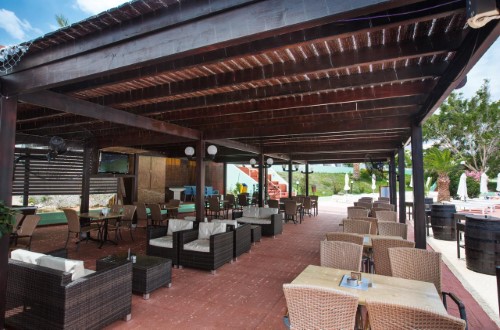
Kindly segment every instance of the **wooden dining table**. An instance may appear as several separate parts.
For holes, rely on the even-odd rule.
[[[99,248],[101,248],[105,242],[109,242],[113,244],[117,245],[117,242],[109,239],[108,236],[108,225],[110,219],[119,219],[123,216],[119,213],[108,213],[106,216],[99,212],[89,212],[87,213],[80,213],[80,219],[87,219],[91,221],[91,222],[95,222],[100,223],[101,228],[100,230],[101,232],[100,239],[96,239],[100,242]],[[95,240],[90,237],[88,238],[92,240]]]
[[[433,283],[386,276],[367,273],[362,273],[362,277],[367,279],[370,284],[367,290],[362,290],[350,287],[339,286],[344,275],[350,275],[351,271],[312,265],[308,265],[292,282],[292,284],[307,285],[311,285],[326,288],[331,288],[358,295],[358,305],[366,305],[367,300],[408,305],[415,307],[433,310],[434,312],[446,315],[448,314],[442,302],[441,297],[437,291]]]

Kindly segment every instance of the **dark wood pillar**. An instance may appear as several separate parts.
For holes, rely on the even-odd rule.
[[[24,176],[23,197],[23,206],[28,206],[29,202],[29,195],[30,175],[30,160],[29,155],[30,157],[30,153],[29,149],[26,153],[27,157],[28,156],[25,160],[24,167]]]
[[[405,156],[404,147],[398,148],[398,167],[399,189],[399,223],[406,223],[405,189]]]
[[[292,164],[292,160],[290,159],[288,163],[288,176],[289,188],[288,186],[289,191],[288,198],[292,198],[293,185]]]
[[[422,249],[426,249],[426,229],[425,216],[424,193],[424,182],[423,159],[422,130],[422,126],[413,126],[411,134],[412,160],[413,186],[413,210],[414,220],[415,242],[416,247]]]
[[[397,212],[397,207],[396,178],[396,176],[395,155],[393,153],[390,158],[389,167],[389,171],[390,177],[389,181],[390,187],[390,200],[391,204],[395,205],[395,209]]]
[[[222,194],[225,196],[227,193],[227,162],[224,162],[223,165],[223,189]]]
[[[15,141],[17,110],[17,97],[0,97],[0,175],[0,200],[3,200],[7,206],[12,206],[12,184],[14,168],[15,154]],[[0,238],[0,329],[4,329],[5,319],[6,292],[8,269],[8,258],[9,236],[5,235]]]
[[[264,200],[265,186],[264,181],[265,171],[265,167],[264,169],[265,163],[264,154],[260,154],[258,158],[258,167],[259,165],[258,172],[258,182],[259,186],[258,195],[258,203],[259,207],[263,207],[264,205]]]
[[[205,154],[205,140],[198,140],[196,146],[196,199],[195,206],[197,221],[202,222],[204,221],[205,211],[205,164],[204,160]]]
[[[89,211],[90,180],[91,176],[93,173],[93,169],[95,158],[95,154],[97,151],[87,143],[84,148],[83,167],[82,180],[81,203],[80,208],[80,212],[85,213]]]
[[[308,196],[309,196],[309,165],[307,162],[305,165],[305,182],[306,188],[305,195]]]

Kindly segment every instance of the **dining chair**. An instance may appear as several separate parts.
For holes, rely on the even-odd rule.
[[[384,212],[389,210],[386,210],[388,209],[376,207],[372,207],[372,208],[369,214],[370,214],[370,217],[376,217],[377,212],[384,211]]]
[[[297,205],[297,202],[293,200],[289,200],[285,201],[285,221],[287,222],[290,220],[294,222],[296,225],[299,221],[301,224],[301,218],[299,214],[300,210],[299,212]]]
[[[33,234],[41,218],[40,215],[30,214],[32,215],[26,215],[23,220],[21,226],[17,231],[13,237],[13,242],[16,248],[22,247],[30,251],[32,240]]]
[[[247,196],[247,194],[239,194],[237,195],[238,201],[238,205],[241,210],[243,208],[241,207],[249,206]]]
[[[397,222],[397,213],[396,211],[384,210],[380,210],[376,212],[376,216],[375,217],[380,221],[386,221]]]
[[[358,202],[354,202],[354,206],[356,207],[360,207],[370,210],[372,207],[372,203],[359,201]]]
[[[25,215],[21,213],[17,213],[15,216],[15,222],[13,226],[11,234],[16,234],[16,233],[19,228],[21,224],[23,219],[24,219]]]
[[[356,313],[359,299],[357,295],[330,288],[323,288],[307,285],[287,284],[283,284],[284,293],[288,310],[288,316],[285,316],[285,324],[291,328],[296,329],[354,329],[356,322]]]
[[[356,271],[361,271],[363,252],[363,247],[362,245],[349,242],[337,241],[332,241],[322,240],[320,243],[320,266]]]
[[[462,330],[466,329],[466,321],[449,315],[445,315],[428,310],[405,305],[368,300],[366,305],[369,317],[370,326],[372,330],[388,330],[411,329],[455,330]]]
[[[86,224],[82,226],[77,211],[73,209],[65,208],[63,211],[67,220],[68,227],[68,231],[67,238],[65,245],[66,250],[71,234],[75,234],[77,238],[76,247],[76,251],[78,251],[81,240],[81,234],[85,233],[87,236],[86,240],[87,242],[91,231],[97,231],[99,237],[101,234],[101,226],[96,222],[92,223],[92,222]]]
[[[378,233],[378,222],[377,218],[371,217],[358,217],[360,218],[345,219],[348,220],[358,220],[370,222],[371,226],[370,225],[370,230],[369,234],[373,235],[377,235]]]
[[[390,248],[399,247],[414,248],[415,243],[407,240],[395,238],[390,238],[372,237],[372,244],[373,256],[374,270],[375,274],[388,276],[392,276],[391,266],[390,262],[388,249]]]
[[[159,204],[148,204],[151,214],[151,224],[157,226],[159,226],[163,224],[165,220],[161,212],[161,209]]]
[[[378,223],[378,231],[379,235],[384,236],[398,236],[404,238],[402,239],[407,239],[407,224],[394,222],[380,221]]]
[[[355,207],[348,207],[347,210],[347,217],[350,218],[368,217],[369,211],[363,207],[359,207],[353,206]]]
[[[402,278],[415,280],[433,283],[443,300],[443,304],[447,309],[447,301],[446,297],[449,296],[456,304],[459,310],[461,318],[467,322],[465,307],[462,301],[454,294],[450,292],[446,292],[442,291],[442,283],[441,266],[442,256],[439,252],[408,248],[388,248],[392,276]]]
[[[303,207],[303,214],[308,214],[310,218],[312,215],[312,211],[313,211],[311,199],[310,197],[304,197],[303,200],[302,209]]]
[[[148,228],[146,227],[150,225],[150,217],[148,216],[145,203],[135,203],[136,207],[137,229],[138,228]]]
[[[220,203],[219,196],[213,195],[208,197],[208,203],[209,201],[208,216],[218,219],[221,217],[221,212],[223,211],[220,205]]]
[[[395,205],[386,203],[384,202],[374,202],[373,205],[373,207],[393,211],[395,210]]]
[[[134,241],[134,238],[132,233],[133,229],[133,221],[137,206],[133,205],[125,205],[121,208],[123,209],[122,216],[117,223],[117,227],[115,229],[115,239],[123,239],[121,232],[122,229],[128,229],[131,237],[132,241]],[[107,231],[110,231],[109,227]]]
[[[373,197],[362,197],[358,199],[358,203],[359,202],[373,203]]]
[[[225,198],[226,202],[224,204],[224,208],[226,212],[226,217],[229,218],[228,213],[229,215],[229,210],[234,211],[236,207],[236,199],[234,195],[232,194],[226,194]]]
[[[271,199],[269,200],[268,201],[268,207],[271,208],[275,208],[279,209],[279,202],[280,201]]]
[[[368,234],[370,234],[371,223],[367,221],[357,220],[348,219],[344,219],[343,222],[343,231],[347,233]]]
[[[390,198],[388,197],[378,197],[378,202],[390,202]]]
[[[327,242],[328,241],[338,241],[354,243],[359,245],[363,245],[364,238],[363,235],[353,233],[335,232],[328,232],[325,234]]]
[[[314,215],[317,216],[319,212],[318,204],[319,200],[319,196],[315,195],[311,195],[310,198],[311,198],[312,206],[314,210]]]

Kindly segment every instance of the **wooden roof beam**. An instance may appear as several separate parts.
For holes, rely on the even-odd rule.
[[[391,141],[387,141],[371,140],[370,142],[366,141],[358,142],[356,141],[344,143],[328,144],[317,144],[313,145],[309,144],[302,144],[298,143],[293,145],[273,147],[264,147],[264,152],[267,153],[281,152],[289,154],[294,159],[296,154],[333,153],[341,152],[376,150],[384,149],[392,150],[397,148],[399,144],[393,140]]]
[[[247,144],[239,142],[234,140],[224,139],[220,139],[216,140],[207,140],[206,143],[209,144],[214,144],[228,148],[251,153],[255,154],[259,154],[261,153],[261,149],[257,147]]]

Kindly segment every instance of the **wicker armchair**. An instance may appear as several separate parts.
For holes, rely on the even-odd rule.
[[[179,237],[180,231],[172,231],[172,227],[171,229],[170,238],[167,237],[169,233],[168,226],[149,226],[147,230],[147,237],[146,254],[149,256],[154,256],[166,258],[172,260],[172,265],[178,265],[179,257]],[[171,219],[169,222],[170,227],[174,221],[173,220],[185,222],[185,226],[191,228],[186,230],[192,230],[194,223],[190,221],[185,220],[181,220]],[[162,239],[159,244],[150,241],[159,238],[164,238],[164,244],[161,244]],[[165,243],[170,240],[169,244]]]
[[[185,244],[197,240],[199,236],[199,230],[192,230],[190,231],[181,231],[179,237],[180,250],[179,257],[179,267],[184,267],[182,266],[211,270],[214,275],[216,270],[216,269],[233,260],[233,234],[231,231],[209,236],[209,251],[207,252],[194,251],[185,249]],[[200,223],[200,228],[202,224]]]
[[[407,239],[407,224],[391,222],[381,221],[378,222],[378,227],[379,235],[386,236],[396,236],[404,238],[402,239]]]
[[[356,321],[356,314],[358,303],[358,298],[356,295],[337,290],[304,285],[284,284],[283,288],[288,310],[288,319],[285,315],[285,324],[289,319],[290,327],[294,329],[354,329]]]
[[[363,207],[360,207],[356,206],[354,207],[348,207],[347,210],[347,217],[351,219],[353,218],[368,217],[369,213],[369,210]]]
[[[387,303],[373,301],[367,300],[367,307],[370,325],[372,330],[388,330],[411,329],[455,330],[462,330],[466,328],[466,324],[464,320],[450,316],[436,313],[432,311],[409,306]]]
[[[87,242],[89,238],[91,231],[97,231],[100,236],[100,225],[96,223],[93,224],[91,223],[86,224],[88,225],[82,226],[78,215],[76,211],[72,209],[63,209],[63,211],[67,220],[68,228],[68,234],[65,246],[66,249],[71,235],[72,234],[77,236],[78,240],[76,243],[76,249],[78,252],[79,244],[81,241],[81,234],[86,232],[87,236]]]
[[[441,278],[441,253],[419,249],[405,248],[389,248],[389,256],[392,274],[392,276],[402,278],[430,282],[434,284],[437,290],[442,297],[444,306],[447,307],[447,301],[446,297],[449,296],[457,305],[462,319],[467,321],[465,307],[462,301],[452,293],[442,291]]]
[[[30,214],[31,215],[26,215],[22,223],[20,228],[12,235],[13,239],[13,245],[17,248],[23,248],[29,250],[31,249],[31,245],[34,232],[41,218],[40,215]]]
[[[367,221],[357,220],[348,219],[344,219],[343,222],[343,228],[344,232],[348,233],[365,234],[370,234],[371,224],[371,223]]]
[[[380,221],[384,221],[397,222],[397,212],[388,210],[380,210],[376,212],[376,218]]]
[[[392,276],[391,266],[389,258],[388,248],[399,247],[414,248],[415,243],[406,240],[394,238],[379,238],[373,237],[372,239],[373,259],[375,271],[376,274],[388,276]]]
[[[96,329],[101,328],[120,319],[130,319],[131,313],[132,285],[132,264],[128,262],[122,263],[110,268],[93,273],[73,281],[71,273],[14,260],[9,260],[7,291],[6,296],[6,326],[10,328],[25,329]]]
[[[320,258],[321,266],[356,271],[360,271],[362,262],[363,252],[363,246],[358,244],[348,242],[336,241],[328,241],[324,240],[320,242]]]
[[[349,242],[361,245],[363,245],[364,237],[361,235],[352,233],[334,232],[330,232],[326,233],[326,240],[329,241],[336,241]]]
[[[214,222],[226,223],[229,230],[233,232],[233,256],[235,260],[244,253],[248,252],[251,248],[252,243],[251,238],[251,230],[252,224],[242,224],[238,226],[236,220],[211,220]]]

